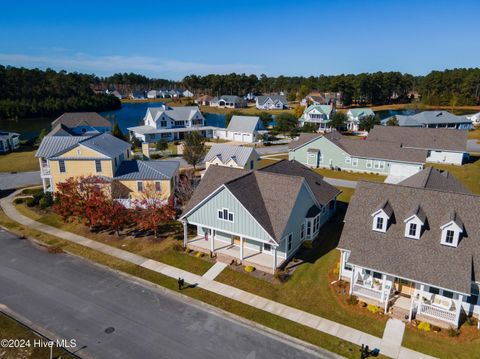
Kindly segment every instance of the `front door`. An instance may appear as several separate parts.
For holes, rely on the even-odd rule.
[[[402,279],[401,278],[398,282],[397,289],[401,296],[410,297],[414,294],[415,288],[415,284],[412,282]]]
[[[234,245],[239,246],[240,246],[240,237],[238,236],[234,236],[236,235],[232,236],[233,242]]]

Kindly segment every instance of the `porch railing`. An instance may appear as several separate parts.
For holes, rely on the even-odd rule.
[[[375,289],[366,287],[356,284],[355,284],[353,288],[353,293],[356,294],[374,299],[378,301],[382,302],[382,291],[380,290]]]
[[[450,310],[444,309],[424,303],[419,303],[419,307],[418,312],[419,314],[423,314],[428,316],[446,321],[456,324],[456,311],[452,311]]]
[[[46,165],[42,165],[41,168],[41,174],[44,175],[50,175],[51,173],[51,171],[50,166]]]

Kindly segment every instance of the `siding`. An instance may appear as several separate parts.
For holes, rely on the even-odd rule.
[[[141,182],[136,180],[117,180],[115,186],[115,191],[114,195],[118,198],[123,198],[140,199],[144,198],[144,193],[137,191],[137,182]],[[166,180],[158,181],[162,183],[161,184],[161,192],[160,197],[164,200],[169,199],[172,193],[173,185],[173,179],[171,180]],[[156,181],[140,181],[144,183],[144,187],[149,192],[153,190],[154,182],[158,182]]]
[[[108,159],[109,160],[101,160],[102,166],[102,172],[98,173],[96,171],[95,164],[95,160],[65,160],[65,165],[66,173],[61,173],[59,169],[59,160],[50,160],[51,175],[53,186],[54,191],[56,191],[56,187],[58,183],[65,182],[67,178],[74,177],[95,175],[99,175],[111,178],[113,177],[112,166],[112,161]]]

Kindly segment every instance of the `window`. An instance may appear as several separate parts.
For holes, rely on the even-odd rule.
[[[331,200],[333,201],[330,201],[329,205],[329,209],[332,210],[334,209],[335,205],[335,200]]]
[[[100,160],[95,160],[95,168],[97,173],[103,172],[102,171],[102,164]]]
[[[287,243],[288,245],[288,250],[291,250],[292,246],[292,234],[289,234]]]
[[[373,165],[375,169],[379,169],[380,167],[380,161],[374,161]]]
[[[382,161],[380,163],[380,169],[385,169],[385,163],[386,162]]]
[[[223,212],[224,211],[220,210],[218,212],[218,217],[219,219],[223,219]]]
[[[376,229],[380,230],[384,230],[383,229],[384,218],[380,217],[377,217],[376,225]]]
[[[223,220],[233,222],[234,220],[234,214],[227,209],[221,209],[223,210],[218,210],[218,218]]]
[[[139,192],[143,192],[144,189],[143,182],[139,181],[138,183],[137,181],[137,191]]]
[[[303,222],[301,225],[301,234],[300,232],[301,236],[301,239],[303,239],[305,234],[304,231],[305,233],[305,225]]]
[[[157,181],[155,183],[155,191],[157,192],[161,192],[161,182]]]
[[[352,158],[352,165],[353,167],[357,167],[358,165],[358,158]]]
[[[453,243],[455,232],[451,230],[447,230],[446,233],[445,239],[445,243],[449,244],[453,244]]]
[[[250,169],[253,169],[254,167],[254,162],[252,159],[250,162]]]
[[[429,292],[433,294],[439,294],[440,290],[437,288],[433,287],[429,287]]]
[[[228,218],[228,209],[223,209],[223,216],[226,221]]]
[[[417,224],[413,223],[410,223],[409,230],[409,236],[416,237],[417,228]]]
[[[345,158],[345,163],[350,164],[352,159],[350,158],[352,157],[348,156],[346,157]]]
[[[163,120],[160,122],[160,126],[163,127],[167,127],[167,121]]]
[[[366,168],[372,168],[372,160],[367,160],[366,163]]]
[[[442,295],[445,297],[452,299],[453,297],[453,292],[444,290],[443,291]]]
[[[61,173],[65,173],[66,171],[65,161],[63,160],[59,160],[59,170]]]
[[[115,168],[117,165],[117,157],[116,159],[115,157],[114,162]]]
[[[229,221],[233,222],[233,213],[229,213],[228,218]]]
[[[471,289],[471,296],[467,298],[467,302],[470,304],[477,305],[477,304],[479,300],[479,293],[480,287],[479,289],[479,284],[473,283],[472,282]]]
[[[311,222],[309,219],[307,222],[307,236],[310,236],[311,232]]]
[[[267,243],[264,243],[263,248],[265,252],[271,252],[271,245]]]
[[[343,252],[345,253],[344,268],[345,270],[349,270],[349,271],[353,269],[351,265],[348,262],[350,256],[350,252]]]

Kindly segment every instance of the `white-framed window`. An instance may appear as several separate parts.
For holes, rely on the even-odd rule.
[[[358,158],[352,158],[352,165],[353,167],[357,167],[358,165]]]
[[[345,158],[345,162],[346,164],[350,164],[352,160],[350,156],[346,156]]]
[[[143,192],[144,190],[144,183],[142,181],[138,181],[137,184],[137,191],[139,192]]]
[[[161,192],[161,183],[160,181],[156,181],[155,184],[155,192]]]
[[[453,244],[455,235],[455,232],[452,230],[446,230],[445,239],[445,243],[449,244]]]
[[[373,163],[373,165],[375,169],[379,169],[380,167],[380,161],[375,160]]]
[[[102,164],[101,160],[95,160],[95,165],[96,173],[101,173],[102,171]]]
[[[66,168],[65,161],[63,160],[59,160],[59,172],[64,173],[66,172]]]
[[[301,225],[301,231],[300,233],[301,239],[304,239],[305,233],[305,225],[303,222]]]
[[[263,251],[266,252],[271,252],[272,249],[270,244],[266,243],[264,243],[263,246]]]
[[[323,155],[322,153],[319,153],[319,162],[322,163],[323,163],[324,160]]]
[[[225,208],[222,208],[224,209],[218,210],[218,217],[219,219],[231,222],[234,222],[234,213]]]
[[[366,163],[366,168],[372,168],[372,162],[374,161],[370,160],[367,160]]]
[[[414,237],[418,236],[417,235],[417,224],[415,223],[410,223],[409,226],[409,236]]]
[[[380,161],[380,169],[385,169],[385,161]]]
[[[384,222],[384,218],[382,217],[377,217],[376,219],[376,223],[375,225],[377,230],[383,230]]]

